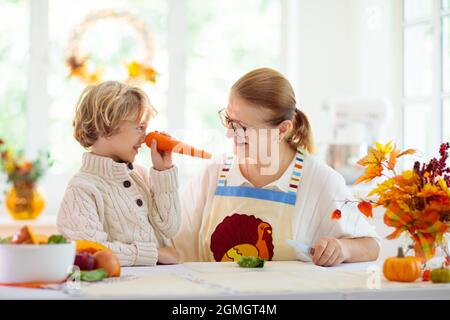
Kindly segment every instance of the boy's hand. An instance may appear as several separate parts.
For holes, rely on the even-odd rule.
[[[334,266],[344,262],[347,258],[346,248],[344,243],[338,239],[330,237],[323,237],[318,240],[313,247],[314,249],[314,253],[312,259],[313,263],[320,266]]]
[[[178,254],[177,252],[174,248],[170,247],[160,247],[162,248],[158,248],[158,263],[161,264],[177,264],[178,262]]]
[[[172,152],[162,151],[158,151],[157,148],[157,142],[156,140],[152,140],[151,144],[151,159],[152,157],[153,168],[158,171],[163,171],[169,169],[173,167],[172,158]],[[167,136],[170,136],[165,133],[161,133]]]

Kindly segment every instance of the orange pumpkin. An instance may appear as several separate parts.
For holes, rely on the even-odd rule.
[[[384,275],[387,279],[391,281],[408,282],[412,282],[416,280],[420,277],[421,273],[421,260],[414,256],[404,256],[403,250],[401,247],[398,249],[398,253],[397,257],[389,257],[384,261],[383,270]]]
[[[77,253],[84,252],[94,254],[99,251],[104,251],[102,250],[110,251],[110,249],[102,245],[102,244],[87,240],[76,240],[76,249]]]

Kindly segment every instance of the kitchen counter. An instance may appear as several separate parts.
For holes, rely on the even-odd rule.
[[[95,284],[73,283],[69,286],[62,286],[45,289],[33,289],[14,287],[0,287],[0,299],[450,299],[450,284],[435,284],[418,280],[412,283],[388,282],[383,276],[381,270],[381,261],[376,262],[345,264],[329,268],[316,266],[311,263],[293,262],[268,262],[263,269],[248,269],[240,268],[234,263],[188,263],[177,265],[149,267],[124,267],[120,278],[111,278]]]

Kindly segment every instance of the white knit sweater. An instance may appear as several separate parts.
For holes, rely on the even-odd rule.
[[[180,225],[180,212],[177,167],[164,171],[157,171],[152,168],[149,172],[142,166],[116,162],[109,158],[98,156],[86,151],[83,155],[81,169],[70,181],[65,192],[58,214],[57,226],[60,233],[71,240],[83,239],[98,242],[110,248],[117,256],[122,266],[141,265],[151,266],[156,264],[158,259],[157,248],[161,246],[172,246],[171,238],[177,233]]]

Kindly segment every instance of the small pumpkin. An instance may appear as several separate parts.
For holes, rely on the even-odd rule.
[[[416,280],[420,277],[421,273],[421,260],[414,256],[404,256],[403,248],[399,247],[398,249],[398,253],[396,257],[390,257],[385,260],[383,267],[383,273],[386,278],[391,281],[408,282],[412,282]]]
[[[448,268],[439,268],[437,269],[433,269],[431,272],[431,281],[434,283],[449,283],[450,281],[450,269]]]

